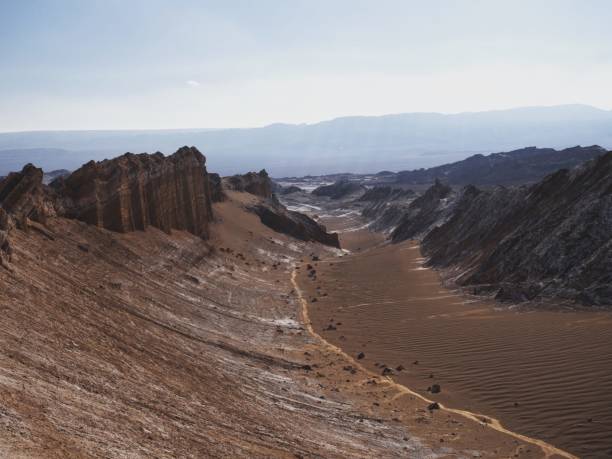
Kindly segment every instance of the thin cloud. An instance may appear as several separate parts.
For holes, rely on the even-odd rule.
[[[186,84],[191,87],[198,87],[202,85],[197,81],[193,80],[189,80],[185,82],[187,83]]]

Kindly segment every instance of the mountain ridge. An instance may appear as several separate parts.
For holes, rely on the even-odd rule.
[[[83,162],[83,158],[100,160],[124,151],[159,151],[170,153],[182,145],[200,145],[206,149],[210,167],[224,175],[265,167],[274,176],[320,174],[340,170],[363,173],[384,169],[399,170],[433,166],[462,159],[471,154],[521,148],[527,145],[544,145],[554,148],[564,148],[581,144],[596,144],[612,148],[612,112],[580,105],[519,108],[495,111],[449,114],[409,113],[374,116],[342,117],[311,124],[274,124],[255,128],[113,131],[45,131],[0,133],[0,163],[8,164],[8,159],[14,162],[13,171],[28,162],[39,164],[51,154],[30,150],[56,148],[68,151],[67,156],[48,166],[53,169],[73,169]],[[1,176],[10,170],[0,170]]]

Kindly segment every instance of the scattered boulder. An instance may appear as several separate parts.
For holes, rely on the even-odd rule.
[[[428,388],[428,391],[432,393],[432,394],[436,394],[441,392],[441,386],[438,384],[434,384]]]

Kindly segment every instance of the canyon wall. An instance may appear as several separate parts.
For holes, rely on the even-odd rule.
[[[430,266],[442,268],[453,277],[457,284],[468,287],[475,293],[488,293],[500,300],[518,302],[553,297],[589,305],[612,305],[612,151],[571,170],[562,169],[533,185],[513,188],[497,187],[485,190],[470,186],[444,196],[432,189],[423,196],[429,196],[426,205],[413,214],[407,214],[393,233],[394,242],[412,238],[422,238],[422,249]]]

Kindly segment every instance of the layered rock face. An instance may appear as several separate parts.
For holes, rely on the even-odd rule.
[[[211,194],[204,156],[194,147],[183,147],[167,158],[161,153],[152,154],[126,154],[117,158],[100,162],[89,162],[65,179],[60,179],[52,184],[60,196],[65,216],[114,231],[125,232],[145,229],[150,225],[169,233],[171,229],[184,230],[204,238],[208,237],[208,227],[212,217]]]
[[[422,247],[432,266],[452,269],[457,275],[456,280],[460,285],[471,286],[476,293],[491,292],[499,299],[517,302],[549,297],[565,298],[586,304],[601,305],[612,305],[612,153],[608,153],[571,171],[561,170],[530,187],[510,188],[498,187],[487,191],[470,186],[456,195],[450,216],[438,222],[423,238]]]
[[[241,175],[236,175],[224,178],[224,184],[228,189],[241,192],[247,192],[264,198],[268,198],[272,197],[273,191],[273,184],[265,169],[262,169],[259,173],[251,172]]]
[[[340,247],[339,239],[337,233],[328,233],[325,227],[306,215],[293,211],[288,210],[279,202],[274,197],[251,207],[250,210],[257,214],[260,218],[261,222],[275,231],[289,235],[299,240],[319,242],[323,244],[338,248]]]

